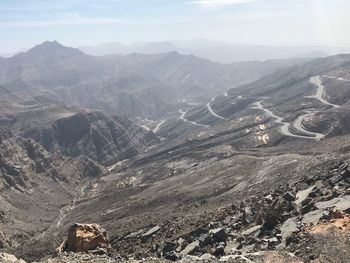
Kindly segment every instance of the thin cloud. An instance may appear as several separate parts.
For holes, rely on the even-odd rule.
[[[85,7],[106,6],[107,7],[112,3],[124,2],[128,0],[98,0],[100,1],[92,0],[59,0],[61,1],[53,0],[26,0],[20,4],[16,3],[3,5],[3,3],[0,3],[0,11],[21,11],[25,12],[40,11],[52,11],[59,10],[72,9],[76,8],[76,4],[84,4]]]
[[[36,20],[14,21],[0,21],[0,27],[56,27],[63,26],[86,25],[134,25],[153,24],[176,23],[187,23],[192,21],[191,17],[178,17],[156,18],[148,17],[150,18],[130,19],[106,18],[93,18],[85,17],[73,16],[64,18],[52,20]]]
[[[244,4],[245,4],[257,1],[258,0],[198,0],[194,1],[187,2],[190,4],[195,4],[204,7],[214,7],[231,5]]]

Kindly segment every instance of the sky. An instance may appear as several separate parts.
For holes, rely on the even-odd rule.
[[[55,40],[69,46],[94,45],[113,41],[127,43],[138,41],[154,41],[203,39],[241,44],[281,46],[337,46],[350,47],[350,0],[0,0],[0,53],[12,52],[23,48],[27,48],[48,40]]]

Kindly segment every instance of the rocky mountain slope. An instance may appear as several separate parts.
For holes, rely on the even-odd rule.
[[[198,133],[210,131],[207,126],[216,127],[219,123],[227,130],[231,130],[233,125],[240,123],[249,130],[249,117],[261,113],[264,120],[261,127],[262,136],[268,136],[270,142],[275,143],[270,130],[276,127],[281,134],[293,137],[317,139],[348,133],[347,123],[349,94],[349,80],[348,76],[350,60],[349,55],[339,55],[320,59],[287,68],[265,76],[257,81],[232,89],[226,93],[209,99],[207,104],[195,105],[184,107],[185,117],[188,121],[187,126],[195,126]],[[156,131],[163,137],[182,135],[182,127],[178,124],[184,121],[172,119],[172,124],[168,122]]]
[[[97,164],[86,156],[82,155],[76,158],[69,158],[56,154],[51,154],[44,150],[42,146],[29,139],[13,136],[7,131],[2,131],[2,141],[0,145],[0,167],[1,219],[0,224],[1,228],[0,248],[14,248],[19,247],[24,240],[28,240],[50,228],[54,222],[58,220],[61,208],[74,199],[83,181],[87,183],[94,178],[98,178],[105,173],[105,169]]]
[[[52,152],[59,152],[68,156],[75,156],[86,155],[98,162],[105,165],[110,165],[122,160],[132,157],[159,141],[159,140],[152,132],[132,123],[131,121],[123,117],[119,116],[105,114],[101,112],[83,112],[64,118],[57,119],[53,123],[46,126],[29,128],[20,133],[24,137],[31,138],[43,145],[46,150]]]
[[[143,151],[154,144],[160,141],[150,130],[143,128],[129,120],[124,116],[110,114],[100,111],[86,109],[78,109],[74,107],[69,107],[62,103],[52,100],[45,96],[36,96],[31,97],[30,94],[17,93],[15,97],[10,96],[6,93],[0,96],[1,105],[0,108],[0,126],[5,127],[11,130],[13,134],[26,138],[30,138],[40,143],[47,151],[56,152],[68,156],[75,156],[85,155],[100,163],[107,164],[112,164],[116,162],[133,156]]]
[[[8,58],[0,59],[0,84],[12,90],[34,92],[39,95],[44,94],[52,99],[62,101],[66,104],[103,110],[115,114],[125,113],[130,117],[140,117],[145,118],[150,115],[159,116],[161,112],[167,112],[175,104],[184,99],[192,98],[197,100],[207,96],[259,78],[265,74],[299,61],[275,61],[226,64],[216,63],[190,55],[181,55],[176,52],[150,55],[132,54],[125,56],[112,56],[96,57],[87,55],[76,49],[65,47],[56,42],[46,42],[24,53]]]
[[[147,222],[138,222],[139,226],[132,225],[125,228],[125,235],[109,235],[113,250],[111,255],[99,250],[91,250],[88,254],[62,253],[52,260],[40,262],[165,262],[177,261],[182,262],[270,262],[269,260],[279,263],[328,262],[329,257],[336,262],[347,262],[349,257],[348,250],[349,246],[347,234],[350,226],[349,207],[349,194],[348,190],[350,183],[349,154],[336,160],[329,157],[321,162],[297,175],[287,169],[289,175],[280,175],[279,179],[269,177],[250,186],[243,187],[238,185],[227,191],[216,191],[213,195],[187,202],[169,209],[159,203],[163,210],[172,211],[171,216],[168,220],[158,218],[153,212],[153,218],[148,218]],[[112,234],[115,230],[101,218]],[[77,206],[81,209],[87,198]],[[295,168],[302,169],[300,165],[296,164]],[[186,218],[177,213],[187,214]],[[121,227],[121,221],[116,228]],[[114,221],[111,217],[108,221]]]
[[[93,181],[107,173],[106,165],[136,155],[160,140],[153,133],[133,123],[124,117],[86,110],[80,111],[56,101],[51,100],[44,96],[36,96],[32,97],[28,94],[17,93],[16,97],[12,96],[12,92],[4,92],[0,97],[1,102],[0,113],[0,181],[1,210],[0,231],[0,247],[9,250],[16,250],[25,242],[37,243],[45,233],[56,234],[68,212],[73,209],[77,202],[91,186]],[[43,250],[47,249],[49,242],[45,242],[41,245]]]
[[[254,82],[239,86],[226,92],[222,88],[235,78],[226,65],[172,53],[151,56],[135,54],[123,57],[91,57],[71,48],[68,52],[57,43],[47,43],[6,62],[29,56],[30,68],[41,69],[35,81],[25,78],[18,82],[16,70],[24,64],[19,63],[9,74],[16,77],[7,82],[0,96],[0,173],[0,237],[4,252],[13,254],[29,262],[167,262],[171,261],[194,262],[311,262],[315,263],[346,262],[349,258],[348,251],[350,144],[347,120],[350,56],[342,55],[319,59],[285,68],[265,76]],[[143,127],[126,118],[100,110],[82,108],[91,99],[103,108],[107,101],[113,105],[119,96],[118,88],[130,93],[145,94],[143,103],[120,100],[140,112],[133,116]],[[67,245],[69,240],[75,240],[74,233],[85,241],[93,239],[86,224],[100,224],[109,234],[108,246],[104,232],[98,238],[104,244],[102,250],[87,246],[88,253],[80,254],[82,245]],[[65,76],[74,76],[58,82],[44,70],[42,65],[51,54],[52,44],[57,48],[58,64],[52,63]],[[65,97],[75,100],[73,94],[84,101],[80,106],[67,106],[62,101]],[[147,112],[166,110],[153,118],[142,116],[145,104],[151,109]],[[182,95],[192,90],[195,95],[204,89],[208,92],[190,100]],[[104,92],[90,78],[111,84]],[[153,104],[153,100],[163,96],[166,103]],[[153,95],[168,87],[173,93]],[[66,240],[67,231],[73,224],[75,229]],[[60,248],[61,254],[54,251],[64,240],[68,241]],[[126,69],[127,73],[121,80],[118,74]],[[64,67],[65,62],[72,66],[71,71]],[[0,258],[15,258],[0,253]],[[97,75],[89,76],[91,72],[98,69]],[[108,67],[105,72],[98,63]],[[109,108],[110,113],[117,108]]]

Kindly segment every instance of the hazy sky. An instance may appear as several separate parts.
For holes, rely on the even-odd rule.
[[[46,40],[57,40],[67,45],[75,46],[82,45],[91,45],[113,41],[117,41],[126,43],[136,41],[173,40],[208,39],[236,43],[292,46],[309,45],[350,46],[350,0],[0,0],[0,53],[12,51],[22,48],[29,47]]]

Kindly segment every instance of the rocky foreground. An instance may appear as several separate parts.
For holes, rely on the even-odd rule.
[[[350,262],[350,167],[348,163],[337,163],[327,171],[318,171],[302,179],[293,185],[285,184],[265,195],[260,197],[256,196],[250,197],[240,204],[225,208],[220,211],[219,219],[211,222],[180,237],[175,240],[159,239],[159,234],[167,228],[161,225],[131,233],[123,237],[109,241],[105,230],[95,224],[86,225],[82,224],[75,224],[70,228],[67,238],[58,249],[56,257],[41,260],[40,262],[143,262],[169,262],[173,261],[186,262],[245,262],[249,263],[272,262],[298,263],[307,262],[319,263],[324,262]],[[123,251],[130,247],[141,247],[144,242],[151,242],[155,244],[148,253],[148,257],[141,257],[136,254],[127,256]],[[25,262],[7,254],[0,254],[0,262]]]

